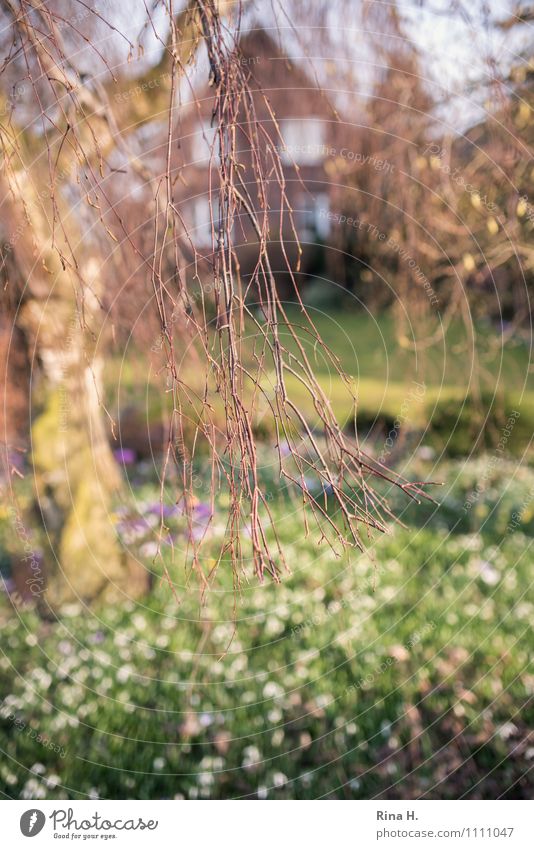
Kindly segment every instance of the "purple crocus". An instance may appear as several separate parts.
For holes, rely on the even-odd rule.
[[[153,502],[147,507],[146,512],[153,515],[159,516],[163,515],[164,518],[171,518],[180,515],[180,508],[176,504],[172,505],[164,504],[163,505],[159,502]]]
[[[89,635],[88,641],[93,644],[102,644],[105,640],[105,634],[102,630],[97,630],[94,634]]]
[[[22,473],[25,468],[25,457],[23,453],[19,451],[10,451],[8,454],[8,462],[10,468]]]
[[[136,460],[136,453],[133,449],[122,447],[121,448],[114,450],[113,454],[117,462],[123,465],[133,465]]]
[[[195,519],[200,522],[205,522],[209,521],[213,515],[211,505],[204,502],[200,502],[196,504],[194,509]]]

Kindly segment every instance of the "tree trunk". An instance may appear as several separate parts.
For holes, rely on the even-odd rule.
[[[122,480],[109,443],[110,434],[100,400],[103,395],[103,360],[94,347],[91,334],[82,328],[71,298],[65,299],[65,286],[60,286],[61,297],[47,300],[44,304],[32,299],[26,306],[23,317],[34,327],[41,363],[41,374],[34,393],[41,409],[31,428],[31,451],[37,502],[46,533],[45,569],[48,575],[46,600],[54,607],[75,599],[88,602],[98,597],[113,601],[143,592],[148,586],[148,575],[141,565],[120,546],[113,520],[114,505],[120,498],[123,488]],[[90,327],[98,332],[97,313],[86,314],[85,318]]]
[[[47,562],[49,569],[47,599],[52,607],[76,599],[88,602],[98,597],[112,602],[142,592],[147,588],[147,572],[120,546],[113,520],[113,509],[122,492],[121,477],[111,450],[99,400],[102,372],[102,361],[96,358],[90,366],[84,363],[80,344],[82,331],[73,329],[68,350],[62,354],[66,361],[61,374],[56,351],[49,350],[44,391],[44,409],[32,425],[32,453],[36,494],[48,540]]]

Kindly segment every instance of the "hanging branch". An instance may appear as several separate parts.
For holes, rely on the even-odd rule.
[[[83,250],[69,235],[72,211],[58,187],[60,175],[81,199],[105,243],[119,242],[121,254],[134,256],[149,278],[162,342],[172,410],[161,485],[161,501],[166,497],[166,476],[172,462],[179,469],[180,489],[175,498],[184,504],[192,542],[192,563],[205,590],[217,569],[205,573],[199,556],[204,540],[193,540],[193,468],[198,437],[202,434],[211,450],[211,505],[223,483],[230,494],[225,542],[220,556],[229,558],[237,584],[243,569],[243,532],[250,537],[254,570],[260,581],[266,573],[277,582],[284,567],[283,551],[260,480],[254,419],[260,399],[275,422],[278,475],[300,494],[305,529],[309,530],[308,512],[335,553],[345,546],[363,547],[362,529],[384,532],[393,517],[383,496],[373,488],[373,480],[389,483],[416,500],[426,496],[420,483],[411,483],[372,460],[344,433],[317,378],[302,341],[303,331],[342,379],[355,410],[358,400],[336,357],[323,342],[300,297],[293,266],[283,243],[286,226],[296,235],[278,147],[284,143],[273,110],[239,57],[242,3],[191,0],[178,15],[168,4],[169,31],[160,62],[131,79],[118,79],[110,64],[106,80],[87,81],[75,68],[64,44],[64,32],[80,33],[80,28],[50,9],[36,9],[24,0],[0,0],[0,6],[14,33],[18,60],[32,82],[34,120],[17,126],[14,115],[0,126],[7,180],[21,207],[25,205],[23,184],[28,152],[37,149],[47,163],[45,176],[40,161],[31,171],[48,191],[52,219],[29,208],[26,214],[35,234],[57,258],[77,296],[81,324],[96,338],[103,291],[94,287],[84,269]],[[204,295],[196,299],[182,270],[187,252],[193,250],[195,268],[201,261],[176,202],[173,154],[176,140],[176,104],[199,47],[206,47],[213,98],[212,125],[216,134],[209,167],[215,332],[211,332]],[[113,192],[115,168],[111,163],[116,150],[128,157],[128,168],[152,189],[152,247],[144,250]],[[300,314],[299,327],[292,323],[281,300],[269,257],[272,222],[269,205],[274,185],[280,201],[279,237]],[[161,120],[165,116],[164,174],[152,173],[130,153],[130,135],[144,123]],[[248,220],[257,241],[257,260],[246,286],[241,279],[235,233],[240,218]],[[202,392],[178,366],[177,327],[181,341],[188,337],[205,372]],[[314,428],[292,398],[287,376],[300,383],[312,403],[319,423]],[[29,282],[25,297],[43,301],[48,295],[46,272]],[[224,433],[221,439],[209,397],[214,384],[224,406]],[[248,326],[253,326],[260,341],[252,362],[244,353],[243,340]],[[192,443],[186,439],[187,406],[202,406]],[[275,376],[274,396],[266,393],[262,385],[271,370]],[[321,494],[313,493],[306,481],[311,473],[319,482]],[[250,162],[244,163],[238,140],[246,139]],[[258,116],[259,102],[270,117],[269,128]],[[92,294],[94,307],[88,323],[84,306]],[[119,32],[98,13],[97,25]],[[50,226],[50,243],[41,232],[47,221]],[[169,264],[176,272],[170,282],[166,274]],[[296,353],[283,342],[287,333]],[[288,445],[288,456],[282,456],[281,443]],[[90,36],[82,36],[89,46],[95,47]],[[91,21],[92,10],[83,4]]]

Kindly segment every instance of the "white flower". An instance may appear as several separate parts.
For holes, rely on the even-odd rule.
[[[280,772],[275,772],[273,775],[272,780],[275,787],[282,787],[287,783],[288,779],[284,773]]]
[[[270,681],[263,687],[263,694],[264,698],[274,698],[282,696],[284,692],[283,688],[274,681]]]
[[[418,449],[417,453],[420,459],[424,461],[428,461],[432,460],[435,456],[435,451],[431,446],[423,445]]]
[[[274,731],[272,738],[272,744],[274,748],[280,746],[283,741],[284,737],[284,732],[281,728]]]
[[[80,605],[76,603],[72,603],[62,607],[62,615],[68,617],[76,617],[82,613],[82,609]]]
[[[279,634],[283,630],[284,624],[275,616],[268,616],[265,627],[265,631],[267,635],[272,636]]]
[[[499,572],[488,562],[483,560],[479,562],[479,573],[482,580],[488,585],[493,586],[497,584],[500,577]]]
[[[121,683],[126,683],[129,679],[133,671],[132,666],[125,664],[118,669],[116,674],[117,680]]]
[[[154,759],[153,764],[153,768],[158,771],[160,771],[164,769],[165,765],[165,759],[162,757],[158,757]]]
[[[510,722],[506,722],[497,729],[497,734],[503,739],[507,739],[513,735],[517,731],[517,727],[514,723]]]
[[[32,766],[30,771],[38,775],[43,775],[46,771],[46,770],[45,766],[41,763],[37,762]]]
[[[45,790],[41,783],[35,778],[31,778],[25,784],[21,794],[23,799],[43,799],[46,794]]]
[[[260,762],[261,758],[261,753],[259,749],[255,746],[249,746],[244,749],[243,754],[242,766],[245,768],[253,766]]]
[[[33,670],[32,676],[46,689],[49,688],[52,682],[52,676],[42,668],[37,668]]]
[[[237,656],[230,666],[230,673],[238,673],[243,672],[247,669],[248,661],[245,653]]]
[[[154,558],[158,553],[158,546],[157,542],[153,541],[148,541],[141,546],[139,550],[142,556],[148,558]]]
[[[146,660],[151,660],[155,659],[156,655],[156,652],[151,647],[147,646],[143,646],[142,648],[142,652]]]

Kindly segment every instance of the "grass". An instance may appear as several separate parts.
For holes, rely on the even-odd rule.
[[[348,372],[364,379],[374,378],[384,386],[390,382],[403,384],[408,379],[424,380],[428,385],[469,387],[473,351],[477,354],[482,372],[482,381],[493,386],[505,379],[519,390],[528,371],[529,356],[528,346],[517,337],[502,345],[494,328],[488,324],[474,325],[467,330],[458,318],[445,327],[436,319],[421,328],[416,320],[411,326],[401,326],[389,312],[375,317],[364,311],[318,312],[311,310],[310,314],[324,342],[337,355]],[[295,323],[299,322],[299,312],[293,308],[289,310],[289,319]],[[315,364],[319,372],[329,372],[325,362],[318,359]],[[433,337],[434,343],[426,346],[427,339]],[[306,338],[307,334],[301,330],[301,337]]]
[[[480,324],[467,330],[461,321],[455,320],[443,331],[437,321],[423,329],[415,325],[401,329],[389,313],[376,318],[364,312],[325,313],[312,311],[311,315],[324,342],[337,357],[346,373],[353,376],[358,400],[358,414],[367,421],[375,417],[394,418],[398,416],[414,382],[426,385],[424,404],[409,404],[407,420],[413,427],[424,428],[432,417],[432,412],[444,404],[460,402],[474,396],[478,384],[487,408],[493,398],[524,406],[530,417],[534,412],[534,380],[530,372],[529,348],[522,339],[513,339],[502,345],[491,325]],[[338,416],[343,420],[352,415],[341,381],[325,358],[317,355],[308,341],[308,353]],[[297,310],[289,310],[289,319],[296,324],[300,322]],[[309,340],[309,333],[299,330],[301,341]],[[435,336],[434,343],[425,348],[425,338]],[[300,400],[309,410],[309,402],[304,396]],[[295,345],[288,343],[289,349],[296,353]],[[298,393],[298,384],[294,383],[291,388]]]
[[[73,605],[58,623],[42,622],[30,607],[13,615],[5,602],[2,608],[3,652],[0,662],[0,744],[4,753],[0,766],[0,787],[5,796],[19,798],[370,798],[519,798],[530,798],[533,787],[528,775],[534,753],[527,733],[534,719],[530,635],[534,606],[530,588],[534,521],[534,471],[483,455],[477,461],[450,463],[439,470],[446,480],[438,507],[403,512],[408,526],[378,540],[364,553],[336,559],[311,536],[303,539],[301,520],[283,499],[272,501],[292,571],[279,586],[243,583],[235,624],[231,576],[223,571],[204,608],[192,584],[186,588],[182,558],[170,566],[180,600],[178,605],[166,585],[158,585],[143,601],[88,611]],[[138,509],[145,516],[148,502],[158,497],[154,482],[138,479],[135,491]],[[223,526],[222,506],[215,517],[212,557]],[[412,468],[415,475],[433,475],[428,467]]]
[[[387,432],[402,415],[402,430],[423,433],[428,444],[455,457],[470,453],[481,432],[485,431],[477,450],[496,446],[511,409],[519,410],[521,415],[510,449],[519,456],[534,433],[534,380],[530,370],[529,346],[519,336],[501,344],[494,328],[487,324],[480,324],[467,330],[462,322],[455,320],[442,332],[437,321],[423,329],[415,324],[401,329],[389,312],[376,318],[362,311],[326,312],[311,310],[311,315],[323,340],[352,378],[357,400],[357,419],[359,430],[364,433],[377,427]],[[314,347],[297,308],[289,306],[288,317],[294,326],[339,421],[350,430],[354,422],[354,406],[347,389],[326,356]],[[121,370],[120,404],[146,404],[149,420],[155,421],[161,414],[162,391],[160,386],[137,382],[144,373],[131,358],[126,364],[112,363],[108,370],[108,384],[115,391]],[[287,385],[291,397],[312,423],[317,419],[313,403],[300,381],[288,374]],[[296,355],[299,351],[287,332],[282,330],[282,338],[290,352]],[[218,395],[214,392],[211,400],[217,418],[222,419],[222,406]],[[252,327],[244,349],[251,355],[254,345],[255,333]],[[270,437],[269,429],[270,417],[263,417],[260,431]],[[421,399],[413,399],[415,384],[424,386]],[[274,380],[267,375],[265,387],[272,392]],[[436,337],[432,345],[425,346],[425,338]],[[117,403],[110,390],[109,405]],[[198,415],[190,410],[193,420]]]

